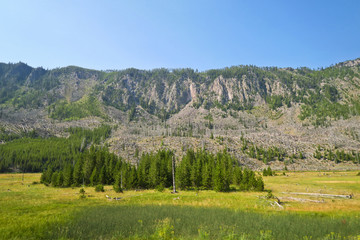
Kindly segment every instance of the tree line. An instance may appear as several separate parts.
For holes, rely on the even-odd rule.
[[[318,146],[313,154],[314,157],[320,160],[321,159],[333,161],[336,163],[343,162],[351,161],[354,163],[360,163],[360,152],[353,151],[345,152],[344,149],[340,150],[335,148],[336,149],[329,149]]]
[[[45,170],[41,177],[41,182],[56,187],[65,187],[85,185],[91,186],[95,186],[99,184],[106,184],[114,186],[115,191],[122,191],[122,189],[162,189],[172,187],[172,164],[175,157],[173,152],[169,150],[160,150],[154,153],[143,153],[136,164],[131,164],[111,153],[105,148],[98,148],[92,147],[77,160],[75,164],[68,164],[59,170],[53,170],[50,166]],[[225,151],[214,154],[201,150],[196,152],[193,150],[188,150],[185,156],[175,166],[176,186],[182,190],[191,189],[206,189],[218,191],[231,191],[231,185],[236,185],[239,190],[247,190],[264,191],[264,183],[262,177],[251,170],[242,168],[236,160]]]
[[[103,125],[95,129],[71,128],[67,130],[70,135],[68,138],[54,137],[44,138],[40,138],[34,130],[20,136],[23,137],[0,145],[0,172],[41,172],[45,169],[49,168],[56,169],[62,169],[66,164],[76,162],[84,153],[89,146],[95,144],[99,145],[102,142],[111,134],[111,127],[107,125]]]

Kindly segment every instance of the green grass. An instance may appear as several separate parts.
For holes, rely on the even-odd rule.
[[[261,231],[266,232],[275,239],[302,239],[306,236],[315,239],[323,238],[332,232],[345,236],[355,236],[359,234],[360,224],[359,218],[330,218],[318,215],[312,215],[304,216],[296,214],[288,214],[274,213],[267,215],[260,213],[240,211],[236,211],[228,209],[210,208],[204,208],[177,206],[155,206],[119,205],[117,206],[103,206],[86,208],[76,214],[74,219],[48,236],[49,238],[54,239],[62,237],[73,239],[111,239],[114,235],[118,238],[128,238],[135,235],[141,238],[150,238],[155,234],[159,226],[159,222],[168,220],[167,224],[168,228],[173,230],[175,237],[187,239],[193,239],[199,237],[199,231],[207,234],[209,239],[222,239],[231,235],[236,236],[246,236],[250,239],[256,239],[261,237]]]
[[[79,188],[55,188],[33,183],[40,180],[40,174],[25,174],[22,182],[22,174],[0,174],[0,239],[151,239],[302,239],[306,236],[310,239],[340,239],[339,235],[345,237],[360,235],[360,177],[356,176],[357,172],[286,172],[287,176],[264,177],[266,189],[271,189],[274,195],[281,198],[288,196],[285,192],[318,192],[336,194],[353,194],[354,199],[324,199],[326,203],[300,202],[282,199],[284,210],[271,206],[269,201],[263,198],[267,192],[239,192],[219,193],[212,191],[180,191],[177,195],[170,194],[170,189],[160,193],[154,190],[136,191],[126,191],[118,194],[113,191],[111,186],[105,186],[105,192],[95,192],[94,187],[85,187],[86,199],[79,199]],[[123,198],[119,201],[108,201],[104,195]],[[304,196],[295,196],[301,198],[311,198]]]
[[[286,172],[287,176],[265,177],[264,180],[266,189],[271,189],[277,197],[288,197],[289,195],[282,192],[303,192],[333,194],[347,195],[352,194],[354,199],[324,199],[325,203],[321,204],[308,202],[304,203],[289,201],[285,202],[286,210],[290,211],[305,212],[320,212],[332,216],[355,214],[360,213],[360,177],[356,176],[356,172],[327,172]],[[317,200],[322,200],[319,198],[315,198],[303,196],[299,196],[302,198]]]

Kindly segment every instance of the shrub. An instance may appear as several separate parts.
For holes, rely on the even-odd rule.
[[[116,193],[122,193],[123,191],[123,189],[121,188],[122,187],[116,184],[115,185],[114,183],[113,188]]]
[[[83,189],[82,187],[79,191],[81,200],[82,198],[86,198],[85,193],[84,187]]]
[[[104,191],[104,186],[100,184],[95,186],[95,191],[98,192],[104,192],[105,190]]]
[[[272,192],[272,190],[268,190],[268,192],[266,196],[266,199],[271,199],[275,198],[275,197]]]
[[[275,174],[274,170],[273,172],[272,169],[271,170],[270,165],[268,168],[263,170],[263,176],[274,176]]]
[[[161,184],[163,183],[159,184],[156,188],[157,191],[162,192],[163,192],[165,188],[163,184]]]

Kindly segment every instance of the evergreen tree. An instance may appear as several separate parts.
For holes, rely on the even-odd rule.
[[[215,169],[215,170],[213,178],[213,182],[214,190],[219,192],[224,191],[228,190],[227,189],[226,183],[224,178],[224,174],[222,170],[223,170],[221,164],[218,163]]]
[[[72,185],[73,181],[73,170],[71,165],[69,163],[64,170],[63,175],[64,180],[63,182],[63,186],[66,187],[70,187]]]
[[[253,190],[255,189],[257,185],[257,181],[255,177],[255,173],[253,171],[249,170],[248,185],[248,189],[246,190]]]
[[[88,156],[85,160],[83,168],[83,175],[85,183],[85,184],[89,184],[90,182],[90,178],[93,172],[94,168],[93,160],[89,157]]]
[[[242,180],[240,187],[241,190],[249,190],[250,186],[249,185],[250,174],[248,169],[246,167],[243,171],[243,175]]]
[[[240,167],[236,167],[234,171],[234,182],[236,185],[240,185],[242,181],[243,177],[242,170]]]
[[[210,166],[209,168],[208,164],[205,164],[204,169],[203,167],[202,182],[202,186],[207,189],[211,189],[212,187],[212,175],[210,170]]]
[[[75,186],[80,186],[83,182],[83,173],[82,169],[83,165],[82,162],[83,164],[83,160],[81,157],[76,163],[74,168],[73,175],[73,181]]]
[[[119,171],[115,178],[115,182],[113,186],[114,191],[118,193],[121,192],[123,192],[122,185],[122,175],[121,171]]]
[[[46,171],[42,174],[40,182],[49,184],[52,182],[52,178],[53,172],[51,168],[49,167],[50,168],[46,169]]]
[[[181,189],[183,190],[191,186],[191,181],[190,177],[191,171],[190,164],[190,160],[186,155],[182,160],[177,170],[177,176],[176,174],[177,182],[177,186]]]
[[[255,189],[257,191],[264,191],[264,184],[263,180],[261,176],[258,176],[256,180],[256,184]]]
[[[129,173],[129,182],[128,187],[131,188],[136,188],[138,186],[138,182],[136,169],[135,167],[131,167],[131,169]]]
[[[190,178],[193,186],[197,188],[201,186],[202,175],[201,174],[202,166],[200,158],[195,158],[194,161],[193,166],[191,170]]]
[[[51,184],[53,187],[57,187],[58,185],[58,172],[54,172],[52,175],[51,180]]]
[[[98,182],[101,184],[106,184],[108,181],[108,179],[106,171],[106,166],[104,166],[106,165],[102,166],[100,171],[99,176]]]
[[[64,176],[63,177],[63,173],[64,172],[60,171],[57,176],[56,182],[56,186],[61,187],[63,186]]]
[[[98,175],[96,166],[93,170],[93,171],[90,177],[90,184],[91,186],[95,186],[98,182]]]

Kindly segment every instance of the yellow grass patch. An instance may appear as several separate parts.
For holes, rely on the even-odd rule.
[[[316,181],[319,183],[342,183],[355,184],[359,184],[360,182],[360,181]]]

